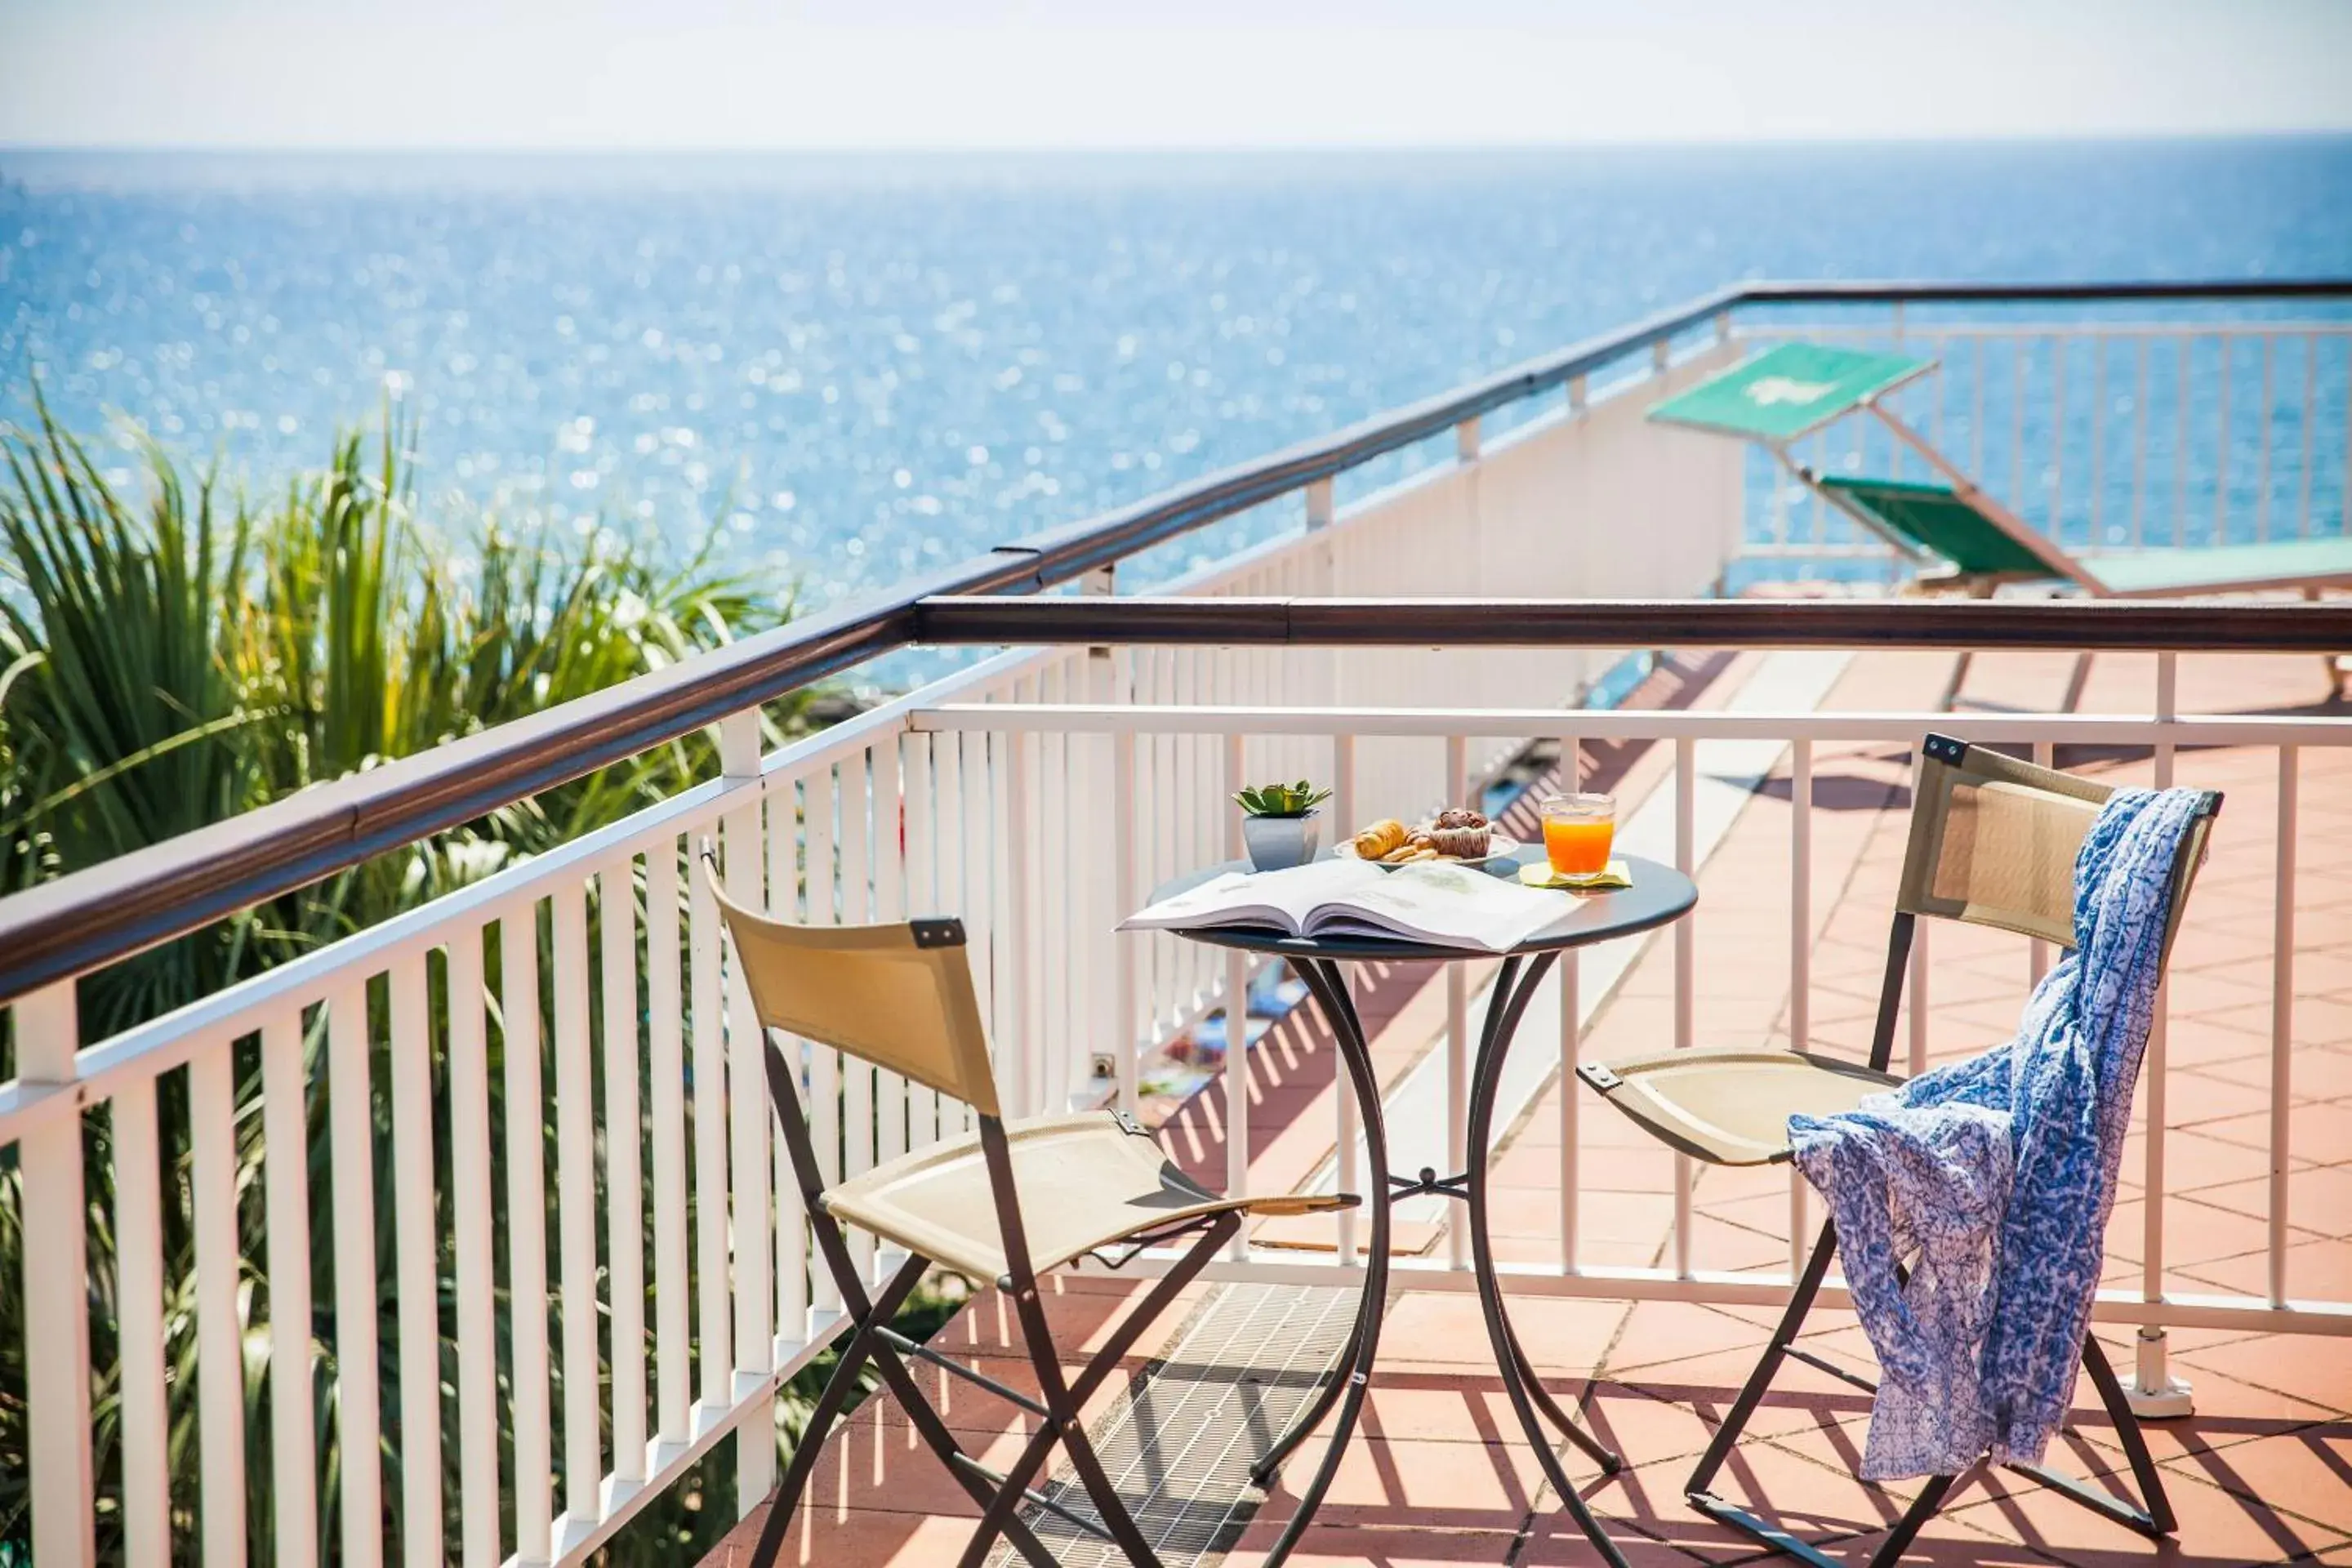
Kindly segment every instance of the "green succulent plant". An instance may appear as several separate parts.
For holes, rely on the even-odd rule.
[[[1233,798],[1249,816],[1273,817],[1296,817],[1307,815],[1330,797],[1331,790],[1315,788],[1309,781],[1302,779],[1294,784],[1270,784],[1241,790]]]

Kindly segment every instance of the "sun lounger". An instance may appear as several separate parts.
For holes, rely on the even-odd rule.
[[[1916,564],[1915,587],[1989,595],[2005,584],[2052,584],[2099,598],[2191,596],[2259,591],[2299,590],[2313,597],[2326,586],[2352,586],[2352,537],[2340,535],[2261,542],[2070,552],[2062,549],[1990,496],[1886,407],[1885,395],[1936,369],[1935,361],[1792,342],[1768,351],[1655,406],[1648,416],[1654,421],[1757,441],[1797,479]],[[1942,483],[1818,474],[1793,458],[1790,443],[1856,411],[1869,413],[1942,478]],[[2341,658],[2329,660],[2330,678],[2339,696],[2351,669]],[[2065,704],[2073,707],[2087,672],[2087,658],[2079,663]],[[1963,655],[1947,699],[1956,696],[1968,662]]]

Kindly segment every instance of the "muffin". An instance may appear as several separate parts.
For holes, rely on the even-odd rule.
[[[1491,826],[1487,818],[1477,811],[1455,807],[1441,813],[1426,830],[1439,853],[1448,858],[1468,859],[1483,858],[1489,852]]]

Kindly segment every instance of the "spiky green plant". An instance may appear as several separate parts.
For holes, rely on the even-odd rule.
[[[0,436],[0,893],[17,890],[343,775],[593,691],[789,616],[787,586],[604,536],[570,542],[560,531],[481,520],[437,531],[421,516],[403,426],[388,416],[376,437],[341,436],[327,465],[259,506],[205,475],[191,484],[165,452],[144,443],[145,495],[126,495],[42,406],[34,428]],[[700,735],[678,741],[90,976],[79,987],[85,1034],[108,1035],[626,815],[710,773],[716,758]],[[276,1382],[266,1352],[269,1288],[257,1184],[263,1169],[258,1062],[249,1040],[235,1047],[242,1320],[249,1476],[267,1478],[269,1399],[301,1385],[315,1406],[324,1552],[336,1553],[332,1310],[320,1305],[308,1379]],[[191,1160],[184,1086],[171,1074],[158,1085],[174,1554],[195,1555],[194,1237],[185,1201]],[[111,1120],[88,1117],[96,1452],[100,1477],[117,1473]],[[26,1522],[21,1293],[0,1289],[0,1562]],[[612,1550],[616,1561],[666,1562],[715,1523],[671,1505]],[[21,1277],[20,1189],[12,1157],[0,1153],[0,1280]],[[379,1237],[377,1316],[387,1359],[397,1334],[390,1232]],[[305,1108],[314,1207],[330,1191],[322,1100]],[[330,1247],[313,1247],[312,1302],[332,1302]],[[272,1557],[269,1509],[247,1510],[255,1560]],[[765,715],[772,744],[803,721],[796,701]],[[100,1542],[119,1560],[120,1520],[101,1500]],[[388,1141],[378,1126],[376,1191],[393,1192]],[[453,1421],[442,1448],[453,1510],[458,1447]],[[448,1183],[441,1179],[436,1234],[449,1236]],[[501,1082],[501,1030],[493,1026],[490,1082]],[[387,1487],[397,1496],[397,1447],[386,1438]],[[494,1142],[503,1147],[504,1103],[494,1095]],[[381,1016],[371,1031],[378,1054],[389,1048]],[[436,1037],[445,999],[436,968]]]
[[[1330,789],[1317,789],[1309,781],[1302,779],[1294,784],[1271,784],[1243,789],[1232,797],[1249,816],[1271,817],[1294,817],[1305,816],[1331,797]]]

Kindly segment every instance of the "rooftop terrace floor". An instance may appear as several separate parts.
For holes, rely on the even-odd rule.
[[[2352,1564],[2352,1340],[2174,1329],[2172,1366],[2195,1387],[2195,1415],[2147,1427],[2180,1525],[2172,1542],[2153,1544],[2025,1481],[1979,1474],[1927,1528],[1908,1561],[1946,1563]],[[2183,753],[2178,777],[2229,795],[2171,968],[2165,1279],[2178,1291],[2265,1292],[2276,756],[2265,750]],[[1366,1422],[1296,1563],[1311,1564],[1585,1563],[1599,1561],[1547,1493],[1492,1369],[1473,1297],[1417,1291],[1393,1297]],[[1685,1505],[1683,1480],[1768,1336],[1771,1309],[1525,1297],[1513,1309],[1528,1352],[1630,1467],[1613,1478],[1566,1449],[1568,1469],[1635,1565],[1727,1563],[1764,1555]],[[2288,1258],[2290,1295],[2352,1300],[2352,752],[2312,747],[2302,757]],[[1908,806],[1901,749],[1821,745],[1816,758],[1812,1048],[1864,1053]],[[886,1398],[875,1398],[835,1437],[790,1531],[783,1561],[845,1568],[954,1563],[977,1513]],[[1789,1363],[1718,1487],[1847,1562],[1864,1562],[1913,1491],[1856,1481],[1869,1397],[1808,1367]],[[1788,1044],[1788,812],[1785,773],[1756,791],[1701,872],[1699,1043]],[[1589,1264],[1670,1265],[1673,1158],[1589,1095],[1581,1105],[1581,1257]],[[1303,1012],[1271,1031],[1251,1060],[1255,1185],[1274,1191],[1299,1182],[1329,1150],[1330,1044]],[[1937,927],[1927,1040],[1933,1059],[1967,1055],[2008,1037],[2028,985],[2023,942],[1997,933]],[[1496,1153],[1496,1226],[1506,1258],[1557,1259],[1561,1125],[1556,1081],[1531,1102]],[[1785,1268],[1790,1199],[1786,1172],[1699,1168],[1693,1257],[1702,1269]],[[2315,659],[2186,658],[2179,672],[2183,711],[2320,711],[2327,683]],[[1585,1054],[1606,1059],[1672,1041],[1672,942],[1653,941],[1587,1033]],[[1944,656],[1880,653],[1853,659],[1823,706],[1856,710],[1931,707],[1950,669]],[[1430,1045],[1444,989],[1402,973],[1381,978],[1370,1015],[1389,1083]],[[2046,709],[2057,703],[2071,661],[2053,656],[1979,655],[1968,686],[1977,701]],[[1007,1312],[983,1292],[934,1341],[1005,1382],[1032,1386]],[[969,1447],[999,1464],[1019,1445],[1017,1411],[918,1369]],[[1139,1287],[1105,1277],[1057,1281],[1050,1313],[1075,1357]],[[2144,1247],[2142,1139],[2134,1136],[2108,1238],[2109,1284],[2136,1284]],[[2083,708],[2146,711],[2153,659],[2109,655],[2097,661]],[[1223,1171],[1220,1109],[1213,1089],[1169,1124],[1171,1152],[1215,1176]],[[2096,1478],[2123,1468],[2115,1433],[2084,1388],[2081,1422],[2052,1461]],[[1231,1530],[1224,1563],[1256,1563],[1294,1505],[1280,1487]],[[1822,1308],[1811,1319],[1810,1347],[1868,1373],[1869,1349],[1852,1314]],[[1096,1404],[1108,1411],[1180,1331],[1182,1308],[1165,1317]],[[1657,749],[1607,760],[1628,796],[1655,786],[1670,759]],[[2118,780],[2147,780],[2148,757],[2061,752],[2062,763]],[[2112,1361],[2129,1374],[2132,1330],[2100,1323]],[[747,1560],[762,1509],[709,1560]],[[1737,664],[1687,700],[1708,707],[1740,681]],[[1425,1226],[1402,1227],[1402,1247],[1443,1246]],[[1321,1447],[1318,1436],[1291,1466],[1302,1480]]]

